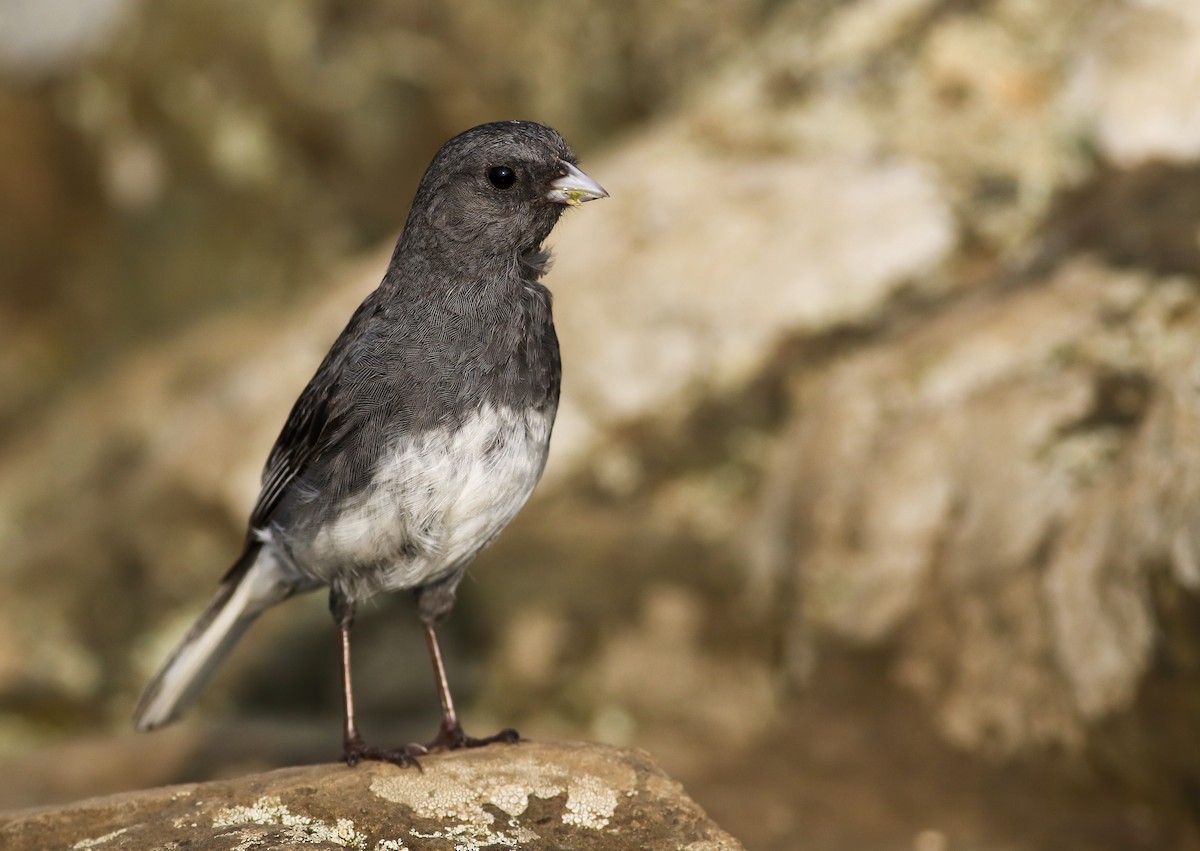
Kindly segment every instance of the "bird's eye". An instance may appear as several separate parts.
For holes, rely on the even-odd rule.
[[[488,174],[488,178],[492,185],[501,190],[510,188],[516,182],[516,174],[512,168],[505,166],[496,166],[489,169]]]

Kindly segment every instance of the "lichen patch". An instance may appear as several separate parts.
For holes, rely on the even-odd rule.
[[[573,780],[568,784],[566,804],[562,819],[565,824],[594,829],[601,829],[607,826],[615,811],[618,801],[618,791],[591,775],[584,775]]]
[[[332,825],[319,819],[290,812],[278,796],[264,796],[250,806],[236,806],[223,809],[213,817],[213,828],[252,824],[261,825],[278,825],[285,828],[289,841],[314,843],[325,842],[348,848],[366,849],[366,837],[357,831],[352,821],[348,819],[339,819]]]
[[[91,849],[104,844],[125,833],[131,828],[124,827],[98,837],[80,840],[72,845],[73,851],[83,851],[83,849]]]
[[[519,826],[515,819],[526,812],[531,797],[546,799],[566,797],[562,819],[568,825],[591,829],[605,828],[613,817],[619,801],[636,793],[636,774],[629,766],[590,755],[582,757],[574,772],[557,765],[547,765],[532,754],[507,759],[482,773],[473,761],[449,759],[428,763],[425,773],[397,772],[374,778],[370,790],[383,799],[409,807],[417,817],[449,823],[437,833],[441,838],[454,839],[458,848],[462,841],[518,844],[536,837],[533,832]],[[496,809],[508,816],[508,829],[496,834]]]
[[[492,827],[473,824],[458,824],[427,832],[413,830],[412,835],[428,839],[440,839],[450,842],[456,851],[482,851],[498,847],[510,849],[541,838],[539,834],[520,825],[515,818],[507,821],[506,829],[497,830]]]

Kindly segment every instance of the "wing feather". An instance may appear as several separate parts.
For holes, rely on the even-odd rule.
[[[250,531],[265,529],[288,488],[310,463],[318,457],[344,429],[336,425],[355,410],[355,401],[345,391],[351,388],[343,381],[347,364],[353,361],[356,348],[362,345],[367,336],[364,329],[378,313],[378,289],[358,308],[294,405],[268,458],[262,475],[262,487],[251,514]]]

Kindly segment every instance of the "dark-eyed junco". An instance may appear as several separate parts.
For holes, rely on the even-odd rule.
[[[149,731],[176,719],[258,614],[298,593],[330,587],[330,606],[340,632],[345,715],[344,758],[412,763],[419,753],[518,738],[510,729],[483,740],[465,736],[456,716],[434,629],[454,605],[456,589],[470,561],[502,531],[529,497],[543,470],[559,396],[560,362],[549,291],[539,282],[550,258],[542,245],[565,208],[608,194],[577,167],[575,155],[555,130],[530,121],[483,124],[454,137],[438,151],[419,185],[407,222],[381,284],[357,309],[295,404],[269,457],[241,556],[224,577],[215,596],[149,684],[134,714],[136,729]],[[444,715],[439,732],[430,744],[386,749],[367,746],[356,728],[351,685],[349,634],[357,604],[378,592],[412,589],[425,629]]]

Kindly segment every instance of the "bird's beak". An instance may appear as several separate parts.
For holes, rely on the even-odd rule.
[[[550,183],[551,190],[544,195],[550,201],[571,206],[578,206],[587,201],[608,197],[608,193],[597,183],[575,166],[565,161],[560,161],[565,174]]]

